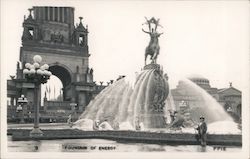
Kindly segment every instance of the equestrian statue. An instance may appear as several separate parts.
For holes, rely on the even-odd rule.
[[[146,21],[143,25],[145,24],[149,26],[148,27],[149,31],[145,31],[142,27],[142,31],[150,35],[150,41],[147,47],[146,46],[145,55],[145,66],[146,64],[147,56],[150,55],[151,63],[156,64],[157,57],[159,54],[160,47],[159,45],[159,41],[158,39],[162,33],[158,33],[157,31],[157,27],[159,26],[162,27],[159,23],[160,18],[156,20],[153,16],[149,21],[145,16]],[[154,24],[154,28],[153,29],[152,24]]]

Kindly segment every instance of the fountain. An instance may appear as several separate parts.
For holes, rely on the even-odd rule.
[[[135,82],[133,83],[127,81],[126,77],[120,79],[107,87],[101,92],[90,102],[85,111],[80,117],[78,121],[74,124],[74,128],[85,130],[87,123],[95,123],[93,128],[93,124],[87,125],[88,129],[98,130],[97,126],[104,122],[106,123],[99,128],[103,130],[106,128],[109,130],[146,130],[165,129],[173,127],[176,123],[178,127],[183,125],[186,128],[192,128],[198,124],[198,120],[201,115],[205,117],[207,124],[224,121],[231,122],[231,125],[235,125],[230,116],[225,111],[219,103],[204,90],[188,79],[183,79],[182,82],[185,83],[187,96],[188,95],[198,96],[198,106],[189,108],[182,113],[178,113],[176,121],[170,124],[170,119],[168,111],[172,112],[176,110],[171,94],[169,91],[168,78],[167,74],[163,72],[163,68],[158,64],[156,62],[159,51],[158,39],[162,33],[157,33],[157,27],[160,26],[159,21],[154,18],[148,19],[146,17],[146,23],[148,26],[149,31],[141,30],[150,35],[150,40],[149,44],[146,48],[145,55],[145,65],[142,71],[135,78]],[[151,55],[151,64],[146,64],[148,54]],[[80,126],[79,126],[86,122],[85,126]],[[156,26],[153,29],[152,25]]]
[[[117,81],[105,89],[91,101],[84,113],[80,117],[80,119],[90,119],[94,121],[98,120],[102,121],[106,121],[111,124],[114,129],[118,129],[120,123],[124,128],[124,124],[121,123],[127,123],[128,127],[133,127],[135,130],[141,123],[146,129],[151,128],[165,128],[166,126],[165,115],[164,111],[165,103],[165,99],[167,98],[169,89],[166,74],[165,77],[160,69],[159,65],[155,64],[150,64],[145,66],[144,70],[142,72],[137,78],[133,88],[126,80],[126,78],[121,79]]]

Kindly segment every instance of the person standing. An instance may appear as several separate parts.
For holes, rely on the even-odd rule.
[[[67,122],[70,127],[70,129],[73,125],[71,113],[68,117]]]
[[[198,134],[199,138],[200,141],[202,146],[206,146],[206,137],[207,129],[207,125],[205,121],[205,119],[202,115],[200,118],[200,122],[197,128],[195,129],[198,130]]]

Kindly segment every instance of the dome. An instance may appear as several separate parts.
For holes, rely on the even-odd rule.
[[[194,74],[196,75],[191,75],[187,77],[187,78],[198,85],[209,85],[209,80],[206,78],[200,75],[198,75]]]

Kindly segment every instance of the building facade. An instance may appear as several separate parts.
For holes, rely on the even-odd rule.
[[[41,117],[47,116],[47,118],[55,116],[55,113],[64,114],[63,116],[68,116],[73,110],[73,105],[79,114],[83,112],[90,100],[104,88],[104,86],[97,86],[93,80],[93,69],[89,67],[89,61],[88,32],[88,26],[83,24],[82,17],[79,17],[79,24],[74,25],[74,8],[70,7],[53,7],[41,6],[30,8],[28,17],[24,17],[22,39],[22,45],[20,49],[20,56],[18,64],[17,62],[16,76],[10,76],[13,78],[7,81],[8,97],[10,101],[8,109],[8,113],[10,118],[17,113],[14,111],[18,105],[17,100],[22,94],[28,99],[27,108],[27,112],[23,113],[28,117],[32,118],[34,103],[34,84],[27,82],[22,73],[26,63],[32,63],[34,55],[40,55],[43,59],[42,64],[45,63],[49,65],[49,71],[61,80],[63,87],[63,101],[59,102],[47,101],[47,98],[40,100],[44,100],[44,107],[40,108],[42,114]],[[48,115],[52,113],[54,115]]]

